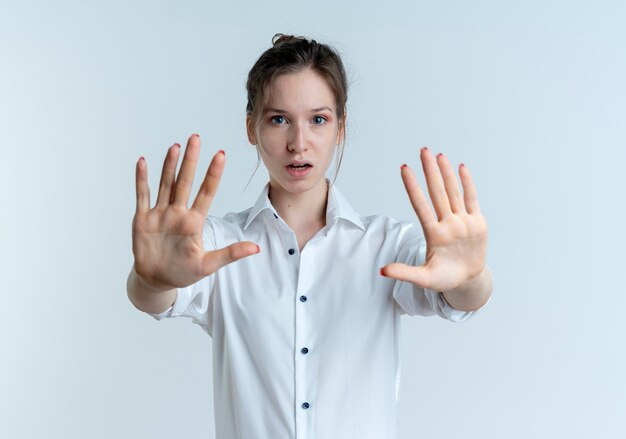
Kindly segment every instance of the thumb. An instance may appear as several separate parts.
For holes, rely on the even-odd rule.
[[[385,266],[380,269],[381,274],[384,276],[412,283],[421,287],[427,287],[430,283],[430,276],[427,270],[422,266],[413,266],[400,263],[393,263]]]
[[[260,252],[260,249],[258,245],[249,241],[245,241],[243,242],[238,242],[217,250],[209,251],[204,254],[202,264],[205,275],[211,274],[227,264],[234,262],[240,259]]]

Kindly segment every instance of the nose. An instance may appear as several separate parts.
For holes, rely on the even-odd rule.
[[[290,134],[288,144],[287,146],[289,151],[301,153],[307,150],[305,130],[299,123],[293,123],[290,127]]]

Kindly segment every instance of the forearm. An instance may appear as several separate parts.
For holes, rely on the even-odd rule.
[[[175,302],[177,295],[177,289],[163,290],[157,290],[146,284],[143,280],[135,271],[133,266],[127,280],[127,292],[129,299],[137,309],[145,312],[154,313],[160,313],[168,309]]]
[[[489,299],[492,293],[493,287],[493,281],[491,273],[486,265],[481,274],[467,281],[463,284],[455,289],[443,292],[444,297],[450,305],[456,309],[463,311],[473,311],[482,307]]]

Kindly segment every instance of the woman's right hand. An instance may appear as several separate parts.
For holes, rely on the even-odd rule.
[[[226,247],[208,252],[203,249],[203,226],[211,203],[216,193],[224,167],[225,156],[223,151],[219,151],[213,158],[192,207],[187,209],[188,202],[200,151],[200,138],[195,134],[189,138],[179,173],[177,179],[175,174],[180,152],[180,145],[174,144],[169,148],[164,162],[157,201],[154,208],[150,209],[150,192],[147,180],[147,164],[142,157],[138,162],[136,168],[136,186],[137,200],[136,211],[132,224],[132,248],[135,260],[134,270],[144,283],[156,291],[161,291],[188,286],[213,273],[227,264],[260,251],[259,247],[250,241],[238,242]]]

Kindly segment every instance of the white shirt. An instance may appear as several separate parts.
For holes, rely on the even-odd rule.
[[[186,288],[180,288],[175,303],[165,312],[151,315],[157,319],[182,316],[190,317],[212,337],[214,406],[216,439],[396,439],[397,408],[400,380],[400,341],[401,315],[438,315],[454,322],[464,322],[478,311],[466,312],[451,308],[442,294],[379,275],[379,268],[394,261],[421,266],[425,259],[425,242],[419,222],[399,221],[384,215],[363,216],[356,213],[334,184],[329,190],[325,226],[312,237],[300,253],[295,234],[276,212],[268,197],[269,182],[253,207],[238,213],[228,213],[223,219],[208,215],[203,231],[204,249],[221,248],[239,241],[251,241],[259,244],[261,251],[223,267],[215,273]]]

